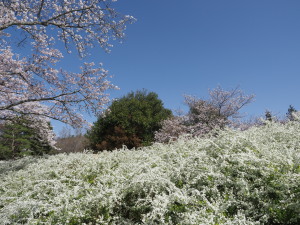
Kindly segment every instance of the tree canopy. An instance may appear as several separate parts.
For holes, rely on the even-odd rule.
[[[99,46],[108,52],[111,46],[110,40],[123,38],[126,25],[134,20],[132,16],[122,16],[113,7],[115,0],[87,0],[83,1],[73,0],[43,0],[31,1],[15,0],[13,1],[0,1],[0,120],[11,120],[17,116],[27,116],[27,119],[44,121],[45,117],[61,121],[78,127],[85,121],[80,113],[88,112],[97,113],[109,100],[106,90],[116,87],[110,83],[108,72],[100,65],[96,67],[94,62],[83,62],[77,74],[58,67],[65,54],[75,50],[81,59],[86,56],[91,48]]]
[[[171,116],[172,112],[169,110],[164,108],[163,103],[155,92],[148,92],[145,90],[140,91],[131,92],[123,97],[112,102],[108,109],[99,117],[90,131],[89,131],[87,136],[91,143],[91,148],[98,150],[110,150],[121,147],[125,145],[130,148],[148,145],[154,141],[154,133],[161,128],[161,122]]]
[[[254,95],[245,95],[243,91],[237,88],[230,90],[224,90],[220,86],[212,90],[209,90],[209,99],[201,99],[191,96],[185,96],[185,103],[189,106],[189,111],[186,115],[173,117],[163,121],[162,128],[154,135],[157,142],[167,142],[171,140],[175,140],[182,135],[200,136],[208,133],[217,128],[222,129],[226,126],[232,124],[233,120],[241,117],[240,109],[253,101]]]

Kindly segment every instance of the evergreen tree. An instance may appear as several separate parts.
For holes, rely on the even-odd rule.
[[[273,117],[271,112],[268,110],[266,110],[265,115],[265,120],[270,121],[270,122],[273,121]]]
[[[29,126],[30,121],[22,117],[18,117],[11,121],[1,124],[0,129],[0,160],[16,158],[21,157],[27,155],[41,155],[45,153],[49,153],[53,148],[41,138],[38,132]]]
[[[131,92],[125,96],[113,102],[105,113],[102,114],[94,124],[91,130],[86,134],[90,142],[90,146],[92,149],[100,151],[105,150],[111,150],[122,147],[124,144],[129,148],[131,148],[150,145],[154,140],[154,133],[161,128],[161,122],[172,115],[171,111],[163,107],[163,102],[159,99],[157,94],[153,92],[148,92],[144,90],[141,91]]]
[[[286,114],[288,120],[293,121],[295,120],[293,113],[297,112],[297,111],[291,104],[288,109],[288,112]]]

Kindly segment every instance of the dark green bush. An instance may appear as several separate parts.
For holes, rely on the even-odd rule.
[[[113,102],[105,113],[99,117],[97,121],[94,124],[92,128],[87,134],[88,140],[89,138],[91,148],[98,151],[107,150],[112,150],[117,148],[121,148],[124,144],[130,149],[135,147],[146,146],[151,144],[154,140],[154,133],[161,128],[161,121],[167,118],[172,114],[170,110],[164,108],[162,102],[156,93],[144,91],[131,92],[125,96]]]

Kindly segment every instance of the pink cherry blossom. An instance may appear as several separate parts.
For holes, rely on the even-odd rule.
[[[98,67],[93,63],[83,63],[79,73],[74,73],[58,68],[57,63],[62,60],[64,50],[58,48],[59,43],[63,44],[68,52],[75,49],[80,57],[84,58],[88,53],[90,48],[99,46],[106,51],[110,50],[111,45],[110,40],[123,38],[127,23],[133,22],[134,18],[130,16],[122,16],[111,7],[115,1],[103,0],[44,0],[32,1],[16,0],[12,1],[0,1],[0,120],[9,120],[16,116],[27,116],[33,120],[46,121],[45,118],[58,120],[79,127],[84,121],[81,114],[87,112],[98,113],[109,101],[107,90],[117,88],[110,83],[108,71],[103,68],[101,63]],[[41,127],[46,129],[46,125]]]
[[[237,88],[230,90],[225,90],[220,87],[209,91],[209,99],[205,100],[190,96],[185,96],[185,103],[189,106],[189,111],[187,115],[174,117],[163,121],[161,130],[155,133],[155,139],[159,142],[166,142],[176,140],[180,136],[184,135],[187,137],[201,136],[215,129],[222,129],[226,126],[231,126],[236,125],[235,120],[242,116],[239,112],[240,109],[253,101],[254,95],[245,95],[242,91]]]

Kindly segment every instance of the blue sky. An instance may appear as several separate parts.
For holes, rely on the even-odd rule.
[[[122,44],[114,43],[111,53],[108,54],[99,49],[92,50],[92,55],[88,60],[104,63],[104,67],[113,75],[112,83],[119,86],[122,90],[111,92],[111,97],[116,98],[120,97],[131,91],[144,88],[157,93],[167,108],[174,110],[180,108],[185,109],[183,102],[183,94],[189,94],[204,98],[207,97],[208,89],[212,89],[220,85],[227,90],[238,86],[247,93],[256,95],[254,102],[243,109],[250,116],[262,116],[267,109],[278,115],[284,115],[291,104],[300,111],[300,0],[250,0],[246,1],[236,0],[188,0],[184,1],[174,0],[120,0],[113,5],[122,13],[134,16],[138,22],[127,26],[126,37]],[[64,63],[64,68],[74,67],[74,61],[67,58]],[[54,127],[57,134],[61,126],[54,122]],[[96,118],[87,118],[92,123]]]

